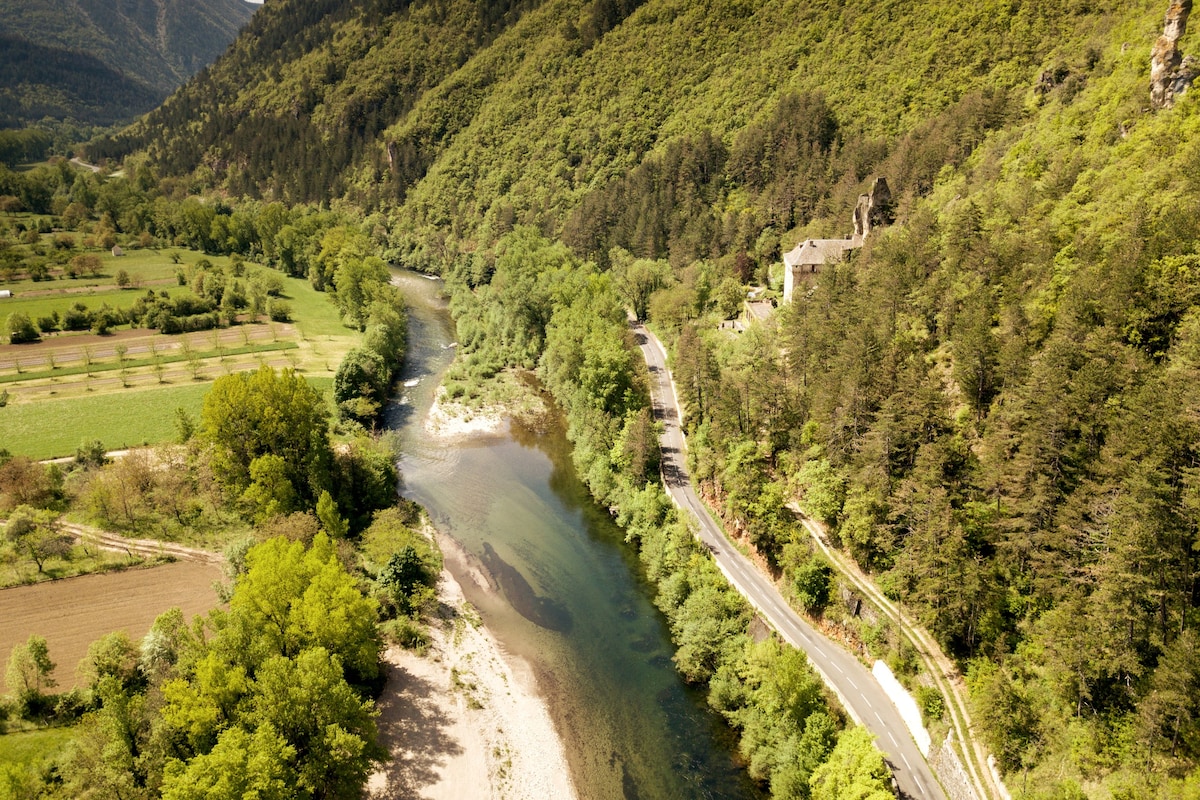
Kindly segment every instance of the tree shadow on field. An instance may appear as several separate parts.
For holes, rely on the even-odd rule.
[[[380,742],[392,756],[392,760],[380,766],[380,774],[372,778],[367,796],[373,800],[399,800],[418,797],[425,787],[439,780],[438,766],[463,753],[462,745],[449,733],[452,721],[438,705],[445,689],[396,665],[385,663],[386,689],[378,702],[379,716],[377,720]]]

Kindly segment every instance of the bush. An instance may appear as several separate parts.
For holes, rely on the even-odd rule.
[[[75,722],[87,712],[92,709],[92,704],[85,690],[76,687],[56,697],[53,712],[53,716],[56,722],[68,724]]]
[[[431,641],[428,633],[419,623],[406,617],[401,617],[383,622],[380,626],[380,631],[386,640],[423,655],[428,649]]]
[[[62,329],[66,331],[80,331],[87,330],[91,327],[92,317],[86,306],[81,303],[77,303],[64,314],[62,321]]]
[[[273,299],[268,302],[267,309],[268,316],[272,321],[279,322],[291,322],[291,309],[289,304],[281,300]]]
[[[798,566],[793,574],[793,584],[798,602],[807,613],[816,615],[823,611],[829,601],[832,573],[832,569],[823,557],[815,555]]]
[[[82,466],[87,467],[91,466],[96,467],[102,466],[108,462],[105,445],[99,440],[92,440],[82,442],[77,449],[75,455],[76,463]]]
[[[40,334],[27,314],[15,312],[8,316],[9,339],[11,344],[20,344],[36,342],[40,340]]]
[[[923,719],[926,725],[943,717],[945,712],[944,700],[936,688],[927,686],[918,686],[915,693],[917,702],[921,710]]]

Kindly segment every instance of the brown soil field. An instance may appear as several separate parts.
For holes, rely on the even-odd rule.
[[[77,684],[76,667],[93,641],[108,633],[124,629],[136,643],[145,635],[158,615],[174,607],[180,607],[186,618],[205,613],[219,604],[212,582],[221,578],[220,568],[211,564],[178,562],[156,567],[85,576],[46,583],[0,590],[0,658],[6,663],[14,645],[24,642],[32,633],[46,637],[50,656],[56,665],[54,676],[60,692]]]

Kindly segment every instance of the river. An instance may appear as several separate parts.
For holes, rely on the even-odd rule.
[[[446,562],[498,641],[531,665],[565,746],[579,795],[586,799],[759,798],[763,795],[734,762],[732,734],[698,692],[686,686],[673,669],[668,631],[634,553],[606,512],[593,502],[572,467],[569,445],[560,424],[540,433],[513,427],[502,435],[448,441],[427,435],[422,424],[440,378],[455,356],[453,325],[441,296],[442,282],[400,271],[395,278],[409,299],[409,346],[402,381],[415,382],[388,410],[388,425],[401,434],[403,495],[424,505],[441,532],[455,540],[475,568],[485,570],[500,591],[483,591],[452,558]]]

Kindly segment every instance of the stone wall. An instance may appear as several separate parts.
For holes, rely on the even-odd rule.
[[[932,745],[928,760],[943,786],[949,800],[980,800],[975,792],[954,746],[954,731],[950,730],[944,743]]]

